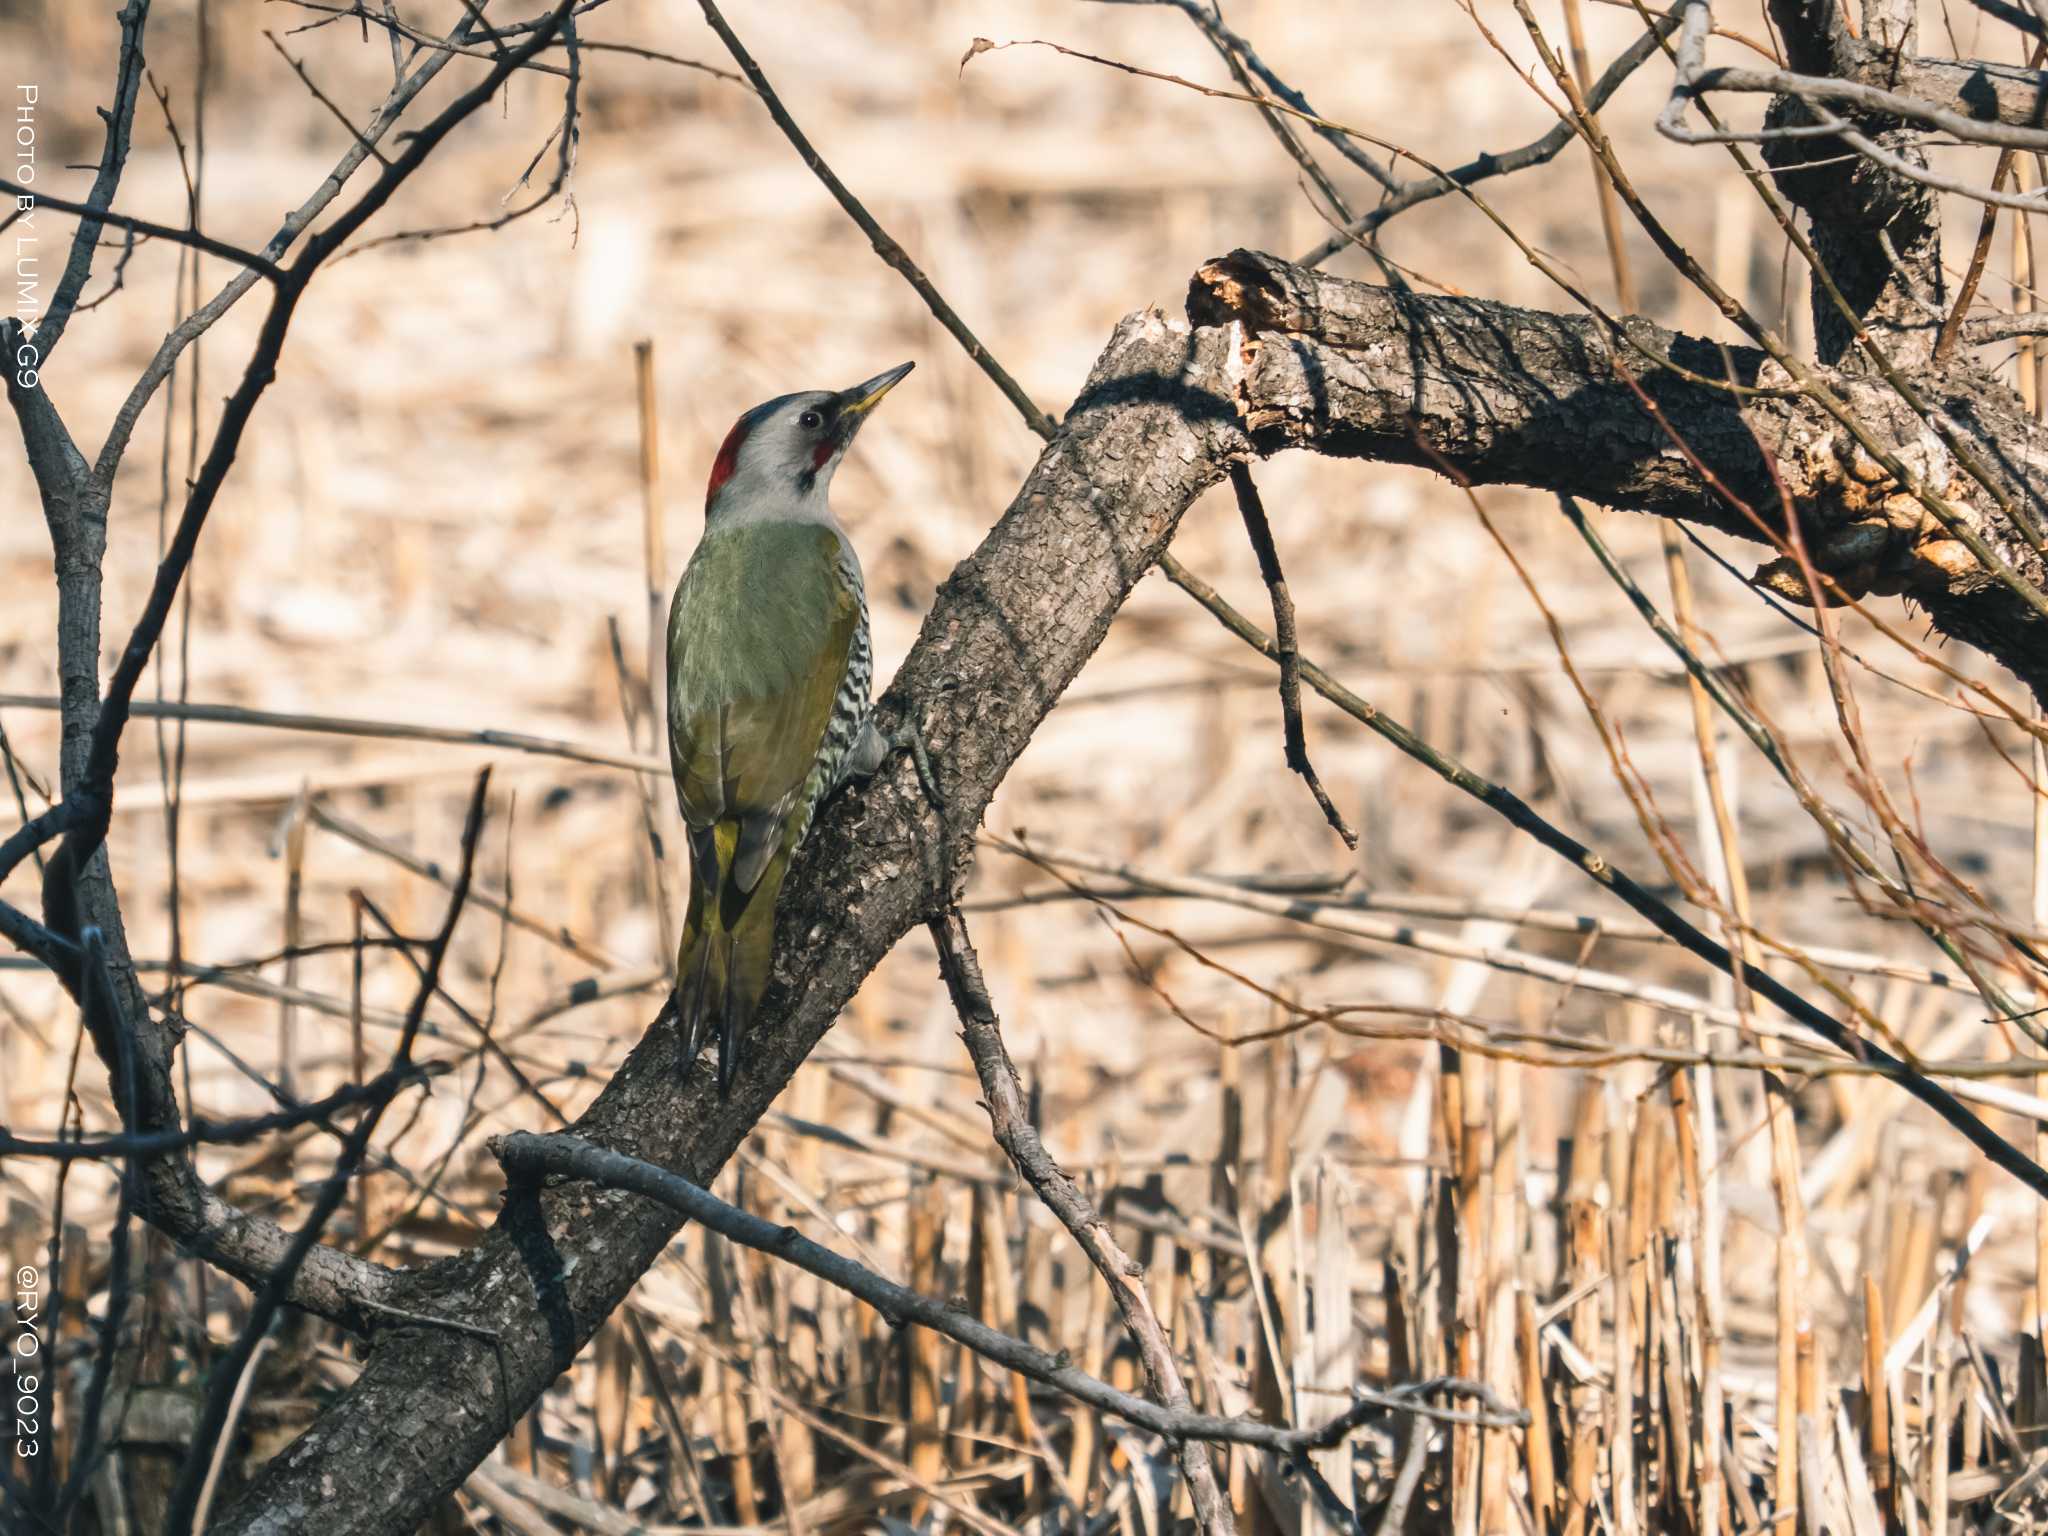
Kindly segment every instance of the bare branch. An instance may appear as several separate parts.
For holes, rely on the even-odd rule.
[[[1270,596],[1278,655],[1285,755],[1289,767],[1303,778],[1327,822],[1350,850],[1358,848],[1358,837],[1335,807],[1308,757],[1300,699],[1300,662],[1294,610],[1264,507],[1247,465],[1235,463],[1230,466],[1230,478],[1237,503]]]
[[[142,42],[149,14],[149,0],[128,0],[117,16],[120,28],[113,107],[102,112],[106,128],[99,165],[84,204],[97,211],[109,208],[117,191],[131,145],[134,111],[145,71]],[[63,274],[35,332],[35,347],[45,366],[59,343],[88,280],[103,227],[101,220],[87,217],[76,230]],[[56,205],[38,195],[38,202]]]
[[[815,175],[869,239],[876,253],[907,280],[939,320],[1042,437],[1050,437],[1054,426],[967,327],[901,245],[886,232],[830,168],[794,120],[713,0],[698,0],[706,19],[739,65],[781,131]]]
[[[940,967],[962,1027],[962,1037],[975,1064],[995,1139],[1047,1208],[1061,1221],[1103,1278],[1138,1349],[1154,1397],[1170,1412],[1191,1413],[1191,1401],[1170,1345],[1147,1292],[1142,1269],[1121,1249],[1107,1226],[1075,1184],[1045,1150],[1024,1107],[1022,1089],[963,917],[956,906],[927,925],[939,953]],[[1193,1440],[1182,1439],[1178,1456],[1202,1532],[1231,1533],[1236,1528],[1230,1504],[1219,1488],[1207,1451]]]
[[[1447,1377],[1390,1391],[1360,1391],[1352,1408],[1320,1425],[1292,1430],[1250,1419],[1172,1410],[1119,1390],[1018,1339],[991,1328],[945,1301],[921,1295],[805,1238],[793,1227],[779,1226],[728,1204],[680,1175],[572,1135],[513,1132],[489,1143],[515,1188],[555,1176],[631,1192],[746,1247],[774,1256],[862,1299],[897,1326],[915,1323],[956,1341],[986,1359],[1171,1440],[1244,1445],[1286,1456],[1339,1445],[1370,1414],[1406,1412],[1439,1421],[1502,1428],[1525,1428],[1528,1417],[1479,1384]],[[1478,1409],[1446,1409],[1425,1401],[1435,1394],[1478,1400]]]
[[[12,181],[0,177],[0,190],[18,197],[32,197],[37,207],[79,216],[92,225],[111,225],[137,234],[184,245],[247,268],[275,283],[282,280],[285,273],[267,257],[212,238],[193,228],[182,229],[117,213],[89,202],[76,202],[35,192]],[[36,346],[46,362],[49,350],[44,338],[48,327],[47,321],[35,334]]]
[[[1316,268],[1360,237],[1368,236],[1390,219],[1412,207],[1454,193],[1487,180],[1550,162],[1577,137],[1569,123],[1561,122],[1540,137],[1508,151],[1483,153],[1461,167],[1404,183],[1366,213],[1299,258],[1302,265]],[[1597,113],[1639,67],[1659,50],[1661,42],[1680,26],[1679,6],[1675,6],[1624,50],[1584,95],[1586,111]]]

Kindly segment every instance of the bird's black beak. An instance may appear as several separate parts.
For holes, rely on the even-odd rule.
[[[858,431],[867,414],[883,397],[913,369],[915,362],[906,362],[841,392],[838,397],[839,433],[843,441],[848,440]]]

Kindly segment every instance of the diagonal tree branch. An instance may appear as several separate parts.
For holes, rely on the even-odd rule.
[[[984,807],[1010,764],[1101,639],[1127,595],[1166,546],[1185,508],[1249,447],[1232,400],[1236,365],[1226,332],[1192,330],[1148,311],[1120,323],[1088,384],[1001,521],[948,580],[916,646],[881,705],[885,730],[913,714],[946,782],[943,824],[904,761],[825,810],[789,880],[778,928],[776,972],[746,1064],[722,1101],[706,1064],[685,1062],[672,1026],[651,1030],[575,1128],[582,1137],[708,1185],[865,976],[902,934],[950,905]],[[411,1530],[434,1499],[457,1485],[501,1437],[500,1400],[519,1413],[545,1389],[669,1241],[680,1217],[629,1195],[577,1186],[514,1203],[478,1249],[404,1280],[396,1305],[493,1329],[502,1339],[496,1350],[448,1330],[408,1333],[404,1349],[377,1348],[351,1388],[216,1523],[223,1535],[318,1525],[332,1536]],[[339,1485],[362,1491],[344,1510],[323,1491]],[[434,1435],[404,1434],[415,1423],[434,1423]],[[544,1228],[552,1258],[532,1240]]]
[[[548,1178],[568,1178],[628,1192],[660,1203],[740,1245],[779,1257],[876,1307],[893,1325],[920,1324],[964,1345],[974,1353],[1150,1431],[1186,1443],[1242,1444],[1287,1455],[1338,1445],[1368,1414],[1395,1411],[1450,1423],[1524,1429],[1529,1419],[1478,1381],[1441,1377],[1391,1391],[1365,1391],[1351,1408],[1321,1424],[1291,1429],[1248,1418],[1196,1413],[1184,1405],[1166,1407],[1122,1391],[1019,1339],[990,1327],[949,1302],[919,1294],[803,1237],[794,1227],[778,1225],[731,1205],[679,1176],[572,1135],[513,1132],[490,1142],[518,1198]],[[1475,1409],[1440,1408],[1426,1400],[1438,1394],[1477,1400]]]

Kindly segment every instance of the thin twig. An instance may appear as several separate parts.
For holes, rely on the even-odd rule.
[[[1332,802],[1307,754],[1300,691],[1300,664],[1294,607],[1261,498],[1247,464],[1234,460],[1228,472],[1246,531],[1254,550],[1273,608],[1286,759],[1289,767],[1303,778],[1327,821],[1350,850],[1356,850],[1359,839]]]
[[[1031,401],[1020,385],[1004,370],[931,283],[904,248],[879,225],[860,201],[846,188],[794,121],[763,73],[712,0],[698,0],[706,19],[739,65],[777,125],[805,163],[867,237],[878,255],[909,282],[933,314],[980,366],[1041,437],[1050,438],[1057,425]]]
[[[1316,691],[1457,788],[1476,799],[1582,871],[1693,954],[1726,975],[1736,964],[1730,953],[1647,888],[1545,818],[1508,789],[1484,778],[1350,691],[1313,662],[1304,659],[1302,676]],[[1750,976],[1751,987],[1787,1014],[1851,1056],[1870,1063],[1935,1112],[1989,1159],[2043,1198],[2048,1198],[2048,1172],[1971,1112],[1948,1090],[1765,974]],[[1237,636],[1269,658],[1277,658],[1274,642],[1203,581],[1168,556],[1161,558],[1161,569]]]
[[[994,1137],[1022,1176],[1073,1237],[1105,1281],[1136,1346],[1154,1396],[1170,1411],[1191,1412],[1191,1401],[1163,1327],[1152,1306],[1142,1269],[1126,1254],[1076,1184],[1048,1155],[1025,1109],[1023,1091],[964,920],[956,906],[926,925],[938,950],[941,971],[962,1027],[962,1036],[978,1074]],[[1217,1483],[1213,1463],[1204,1445],[1183,1439],[1177,1451],[1201,1531],[1216,1533],[1235,1532],[1234,1516]]]
[[[196,229],[170,226],[131,216],[119,214],[88,201],[80,202],[58,198],[0,177],[0,189],[15,198],[29,198],[36,207],[74,215],[92,225],[108,224],[134,233],[186,246],[240,265],[276,283],[284,282],[285,270],[268,257],[207,236]],[[36,338],[38,352],[48,357],[40,330]]]

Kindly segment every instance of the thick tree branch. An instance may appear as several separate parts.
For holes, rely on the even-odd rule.
[[[1853,593],[1903,594],[1924,605],[1940,630],[1991,655],[2048,698],[2048,639],[2039,614],[1985,569],[1827,413],[1804,396],[1758,351],[1692,339],[1632,317],[1619,335],[1595,318],[1563,316],[1473,299],[1419,296],[1332,277],[1242,250],[1203,267],[1190,287],[1190,315],[1204,325],[1242,325],[1242,416],[1261,454],[1291,447],[1433,468],[1447,462],[1474,482],[1523,484],[1688,521],[1767,543],[1789,504],[1818,563]],[[1965,364],[1910,375],[1933,409],[1989,469],[2004,494],[2038,520],[2048,508],[2048,437],[2007,390]],[[1820,376],[1927,487],[1951,498],[1978,537],[2038,587],[2048,576],[2022,536],[1886,381],[1851,372]]]

